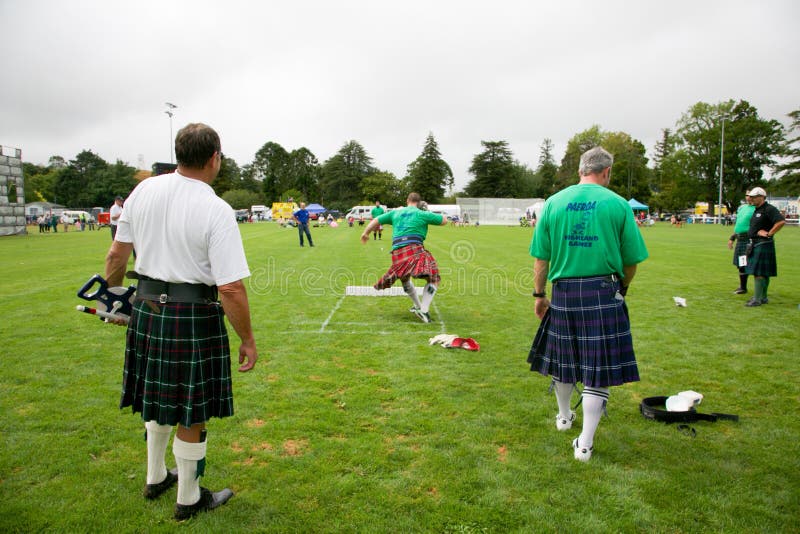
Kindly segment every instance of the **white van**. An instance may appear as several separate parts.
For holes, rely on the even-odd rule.
[[[72,224],[79,220],[85,220],[87,223],[91,221],[95,221],[95,218],[89,213],[85,211],[75,210],[64,210],[61,215],[67,224]]]
[[[453,220],[455,218],[461,219],[461,207],[456,204],[428,204],[428,209],[430,212],[442,215],[449,220]]]
[[[368,221],[372,219],[371,211],[376,207],[373,205],[363,205],[361,206],[355,206],[351,208],[345,216],[346,221],[352,217],[355,221],[363,220]],[[382,205],[381,207],[383,208],[385,213],[387,211],[387,207]]]
[[[272,214],[271,210],[264,205],[252,205],[250,211],[251,214],[254,220],[272,220]]]

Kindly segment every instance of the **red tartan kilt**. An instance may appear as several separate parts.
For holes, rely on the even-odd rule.
[[[440,280],[439,270],[435,258],[420,244],[411,244],[392,251],[392,265],[386,273],[373,287],[376,289],[385,289],[391,287],[397,279],[403,280],[410,277],[419,278],[426,278],[431,283],[437,284]]]

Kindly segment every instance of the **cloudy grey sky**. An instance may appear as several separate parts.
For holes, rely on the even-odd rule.
[[[569,138],[596,123],[604,130],[628,132],[651,150],[663,127],[671,127],[693,103],[745,98],[765,117],[787,123],[785,114],[800,107],[800,2],[794,1],[481,1],[237,1],[86,1],[0,0],[2,75],[0,83],[0,144],[22,148],[24,160],[44,164],[54,153],[68,159],[89,148],[111,162],[118,158],[134,166],[169,160],[170,132],[165,102],[175,102],[174,131],[188,122],[203,121],[220,131],[224,152],[244,166],[266,141],[276,141],[289,150],[305,145],[323,162],[351,138],[361,142],[379,167],[403,178],[407,164],[419,155],[428,131],[433,132],[456,177],[457,190],[469,181],[468,167],[482,140],[507,140],[517,159],[535,168],[543,138],[552,138],[559,161]]]

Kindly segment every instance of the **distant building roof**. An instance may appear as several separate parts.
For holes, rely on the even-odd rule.
[[[48,209],[54,208],[57,209],[64,208],[64,206],[58,204],[47,202],[39,201],[27,203],[25,205],[26,208],[31,207],[40,207]]]

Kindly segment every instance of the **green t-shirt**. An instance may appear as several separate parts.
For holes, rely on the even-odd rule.
[[[409,236],[420,236],[423,241],[427,235],[427,228],[429,224],[437,225],[441,225],[443,221],[443,216],[426,211],[421,210],[414,206],[410,206],[403,208],[394,210],[376,217],[381,225],[389,224],[393,226],[393,242],[399,238]],[[406,245],[408,243],[397,243],[393,245],[392,250]]]
[[[755,206],[748,204],[743,204],[738,209],[736,215],[736,221],[734,229],[734,233],[748,233],[750,224],[750,221],[755,210]]]
[[[381,206],[376,206],[371,210],[371,214],[372,218],[376,218],[382,214],[386,212],[385,211]]]
[[[552,281],[562,278],[597,276],[612,274],[623,275],[623,266],[639,264],[648,257],[648,252],[634,218],[632,209],[623,198],[605,187],[593,184],[579,184],[568,187],[548,199],[543,208],[530,247],[530,255],[549,262],[548,279]]]

